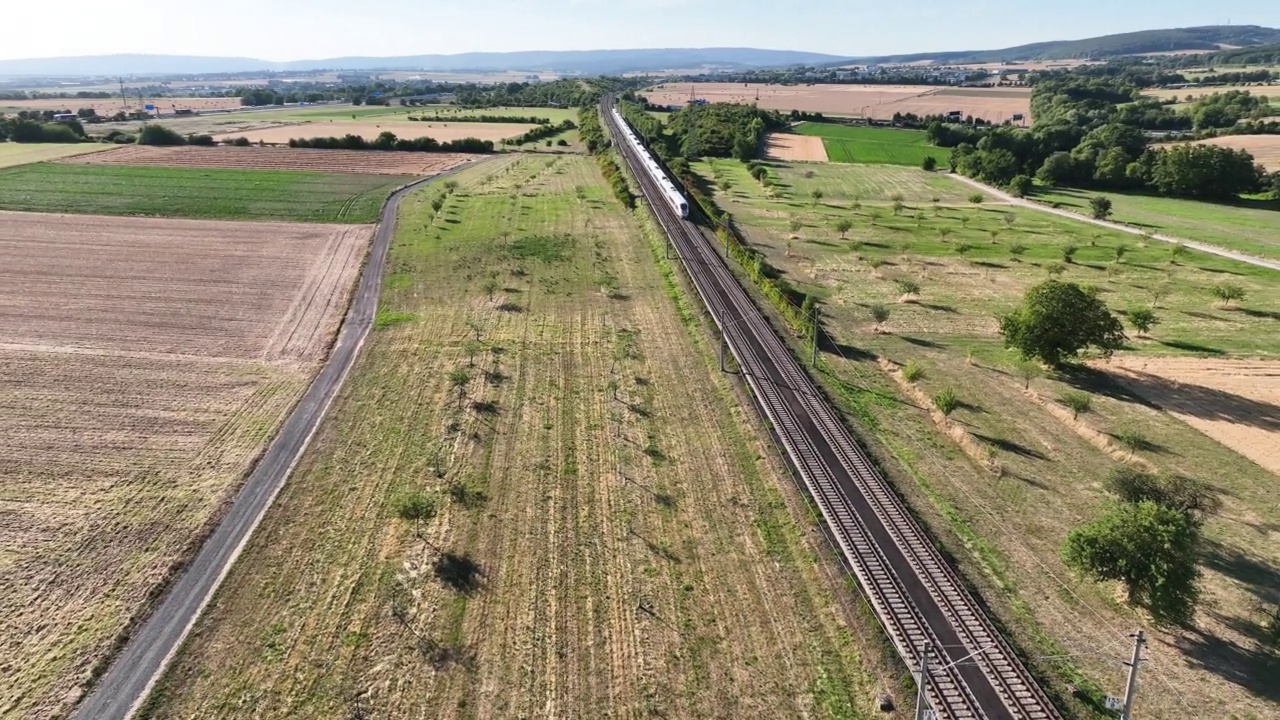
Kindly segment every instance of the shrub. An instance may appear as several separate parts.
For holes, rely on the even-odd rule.
[[[247,147],[251,145],[251,141],[247,138],[242,136],[231,140],[231,144],[238,147]]]
[[[905,295],[918,295],[921,289],[920,284],[912,278],[896,278],[894,281],[901,293]]]
[[[1095,196],[1090,199],[1091,215],[1096,219],[1104,220],[1111,216],[1113,205],[1111,199],[1105,196]]]
[[[1246,295],[1245,289],[1240,285],[1233,283],[1220,283],[1211,289],[1212,294],[1222,302],[1226,307],[1232,307],[1239,301],[1243,300]]]
[[[136,143],[141,145],[174,146],[186,144],[186,139],[178,133],[164,126],[157,124],[146,124],[141,129]]]
[[[972,193],[968,198],[969,202],[973,204],[982,204],[985,200],[985,195],[982,193]]]
[[[902,370],[903,377],[909,382],[916,382],[926,376],[925,369],[916,361],[912,360],[905,365]]]
[[[1009,252],[1015,259],[1018,258],[1028,250],[1027,246],[1021,243],[1014,243],[1009,248]]]
[[[1062,404],[1072,411],[1074,418],[1078,418],[1079,414],[1091,412],[1091,398],[1087,393],[1076,391],[1063,392],[1059,399]]]
[[[1124,428],[1116,431],[1113,436],[1121,444],[1132,451],[1148,449],[1152,447],[1152,443],[1138,430],[1131,428]]]
[[[944,416],[948,416],[958,409],[960,402],[954,390],[948,387],[940,391],[933,396],[933,401],[935,406]]]
[[[1063,263],[1057,262],[1046,263],[1044,267],[1045,272],[1051,277],[1056,277],[1061,275],[1066,272],[1066,267]]]
[[[1159,322],[1153,310],[1146,308],[1135,308],[1128,311],[1127,316],[1129,321],[1140,334],[1144,335],[1148,334],[1152,327]]]
[[[1068,264],[1074,263],[1074,257],[1078,250],[1078,246],[1074,244],[1069,244],[1061,248],[1061,253],[1063,261]]]
[[[884,304],[873,304],[869,309],[871,315],[876,324],[876,330],[879,331],[881,325],[890,318],[890,310]]]
[[[933,156],[925,156],[921,164],[921,168],[926,171],[932,172],[932,171],[936,170],[938,163],[937,159]]]

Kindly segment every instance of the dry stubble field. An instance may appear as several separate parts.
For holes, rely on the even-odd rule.
[[[86,164],[257,169],[302,170],[306,171],[404,175],[427,175],[445,171],[476,157],[471,155],[438,153],[378,152],[277,147],[195,146],[180,146],[174,147],[126,145],[92,156],[79,155],[64,162]]]
[[[382,122],[336,121],[283,125],[275,127],[249,129],[217,135],[216,140],[244,137],[251,141],[283,144],[294,138],[308,138],[316,136],[339,137],[349,134],[357,135],[371,141],[384,131],[394,132],[397,137],[412,139],[430,137],[441,142],[472,138],[497,142],[506,138],[519,136],[536,126],[525,124],[489,123],[435,123],[390,121]]]
[[[635,219],[621,210],[589,158],[497,159],[462,171],[441,215],[433,218],[429,201],[445,191],[429,187],[405,199],[392,252],[378,329],[313,445],[165,679],[148,710],[150,718],[317,718],[860,717],[876,688],[860,649],[875,641],[844,587],[816,552],[820,538],[804,503],[753,430],[686,300],[668,286]],[[416,526],[395,516],[396,497],[422,491],[439,500],[440,516]]]
[[[801,161],[826,162],[828,157],[822,137],[798,135],[789,133],[771,133],[767,136],[764,154],[765,159],[777,161]]]
[[[790,86],[761,84],[721,83],[668,83],[642,92],[650,103],[658,105],[682,105],[689,100],[691,87],[697,98],[711,102],[757,104],[760,108],[784,111],[797,110],[829,114],[890,119],[896,113],[921,115],[942,114],[955,110],[995,122],[1017,113],[1030,116],[1030,88],[953,88],[929,86],[828,84]]]
[[[230,223],[0,212],[0,423],[6,451],[0,455],[0,647],[0,717],[45,718],[62,716],[79,697],[81,684],[222,506],[324,358],[371,234],[367,226]]]

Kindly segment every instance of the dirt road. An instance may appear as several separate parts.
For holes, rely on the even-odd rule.
[[[447,175],[442,174],[413,183],[391,195],[384,206],[367,262],[330,357],[254,469],[222,521],[187,568],[178,577],[153,614],[133,634],[102,679],[73,715],[78,720],[120,720],[130,717],[143,702],[232,565],[307,446],[350,370],[372,325],[399,202],[409,189]]]

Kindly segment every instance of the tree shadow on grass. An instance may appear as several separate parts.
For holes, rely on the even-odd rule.
[[[1280,312],[1265,310],[1260,310],[1240,307],[1238,311],[1250,317],[1259,318],[1265,318],[1273,320],[1280,320]]]
[[[1015,442],[978,433],[974,433],[975,437],[1003,451],[1018,455],[1024,457],[1039,460],[1048,460],[1049,458],[1042,453],[1038,451]]]
[[[898,337],[904,341],[913,345],[933,349],[944,349],[948,346],[931,340],[900,335]]]
[[[1224,356],[1229,353],[1221,349],[1190,342],[1174,340],[1157,340],[1159,344],[1172,348],[1189,352],[1198,353],[1215,356]]]
[[[1261,429],[1270,432],[1280,432],[1280,407],[1217,389],[1191,383],[1179,382],[1137,370],[1129,370],[1125,381],[1140,396],[1163,398],[1168,409],[1206,420],[1223,422]]]
[[[1214,540],[1204,540],[1203,545],[1201,562],[1204,567],[1220,573],[1239,583],[1260,602],[1274,604],[1280,601],[1280,568],[1264,559],[1251,554],[1240,548]]]
[[[1280,701],[1280,659],[1255,643],[1253,647],[1209,634],[1197,629],[1191,629],[1175,638],[1174,644],[1182,653],[1191,667],[1216,675],[1256,696],[1273,702]]]
[[[450,552],[444,552],[436,560],[433,567],[434,575],[448,587],[464,595],[472,595],[482,588],[484,573],[479,563],[473,559],[469,555]]]

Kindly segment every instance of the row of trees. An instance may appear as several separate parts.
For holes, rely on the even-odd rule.
[[[1033,176],[1055,185],[1117,189],[1148,189],[1169,195],[1209,199],[1229,199],[1243,193],[1268,191],[1278,181],[1245,152],[1214,146],[1179,146],[1171,148],[1150,148],[1145,126],[1160,122],[1148,102],[1131,102],[1139,90],[1124,78],[1082,75],[1059,76],[1038,83],[1032,96],[1037,121],[1030,130],[1005,126],[989,129],[936,122],[927,127],[928,138],[937,145],[954,148],[951,167],[956,171],[1000,186],[1023,185]],[[1229,122],[1233,127],[1242,114],[1264,113],[1261,98],[1242,92],[1229,92],[1199,100],[1178,122],[1187,126],[1217,127]],[[1116,103],[1130,103],[1117,109]]]
[[[570,119],[566,119],[560,123],[553,125],[540,125],[515,138],[508,138],[502,142],[507,145],[517,146],[529,143],[535,143],[558,134],[575,129],[577,125]]]
[[[20,117],[0,116],[0,142],[9,141],[20,143],[75,143],[87,140],[83,127],[77,121],[63,122],[46,122]]]
[[[289,140],[288,147],[295,148],[429,152],[491,153],[495,150],[493,141],[474,138],[464,138],[443,143],[430,137],[408,138],[398,138],[393,132],[383,131],[373,141],[369,141],[358,135],[348,134],[342,137],[328,137],[294,138]]]

